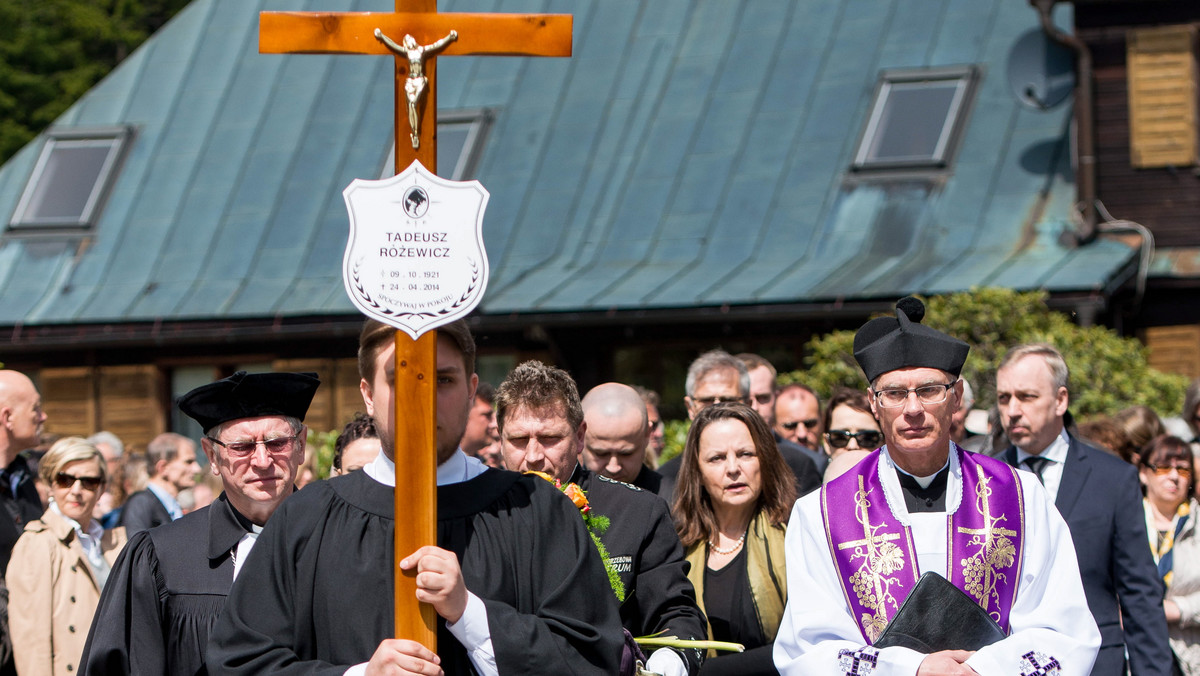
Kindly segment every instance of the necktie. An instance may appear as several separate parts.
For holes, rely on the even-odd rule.
[[[1025,459],[1022,464],[1026,465],[1037,477],[1040,483],[1044,484],[1043,473],[1050,460],[1046,458],[1038,456],[1032,456]]]

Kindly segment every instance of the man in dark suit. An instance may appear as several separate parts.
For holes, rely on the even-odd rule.
[[[1015,347],[1004,356],[997,371],[997,401],[1004,430],[1013,444],[1000,455],[1008,464],[1037,473],[1071,531],[1089,606],[1101,633],[1101,648],[1092,671],[1097,676],[1124,675],[1127,649],[1132,675],[1171,674],[1171,657],[1162,602],[1163,588],[1149,549],[1136,468],[1069,435],[1064,424],[1069,398],[1067,385],[1068,371],[1062,355],[1052,346],[1035,344]]]
[[[722,350],[712,350],[701,355],[689,366],[685,384],[685,402],[690,420],[694,419],[695,415],[708,406],[724,402],[750,403],[750,377],[746,365],[739,359]],[[801,496],[821,486],[821,475],[813,461],[798,450],[781,445],[780,452],[796,477],[797,494]],[[678,456],[658,467],[658,472],[664,477],[659,493],[670,505],[673,501],[674,486],[679,470],[680,460]]]
[[[196,445],[192,440],[175,433],[163,433],[154,438],[147,446],[146,460],[149,477],[145,490],[139,491],[129,496],[122,508],[119,524],[125,528],[128,536],[167,523],[184,516],[176,498],[182,489],[194,486],[200,467],[196,459]]]

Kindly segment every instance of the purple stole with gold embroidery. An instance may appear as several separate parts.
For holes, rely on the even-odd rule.
[[[822,511],[830,550],[850,608],[864,638],[871,644],[881,634],[920,577],[911,531],[890,511],[879,475],[881,451],[877,450],[852,470],[822,487]],[[951,582],[986,609],[1006,633],[1010,630],[1008,621],[1020,577],[1023,536],[1023,496],[1015,470],[999,460],[962,451],[955,444],[962,472],[962,501],[955,513],[948,516],[947,568]]]

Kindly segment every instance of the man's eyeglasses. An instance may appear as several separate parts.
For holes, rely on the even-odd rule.
[[[1149,463],[1147,466],[1156,476],[1167,476],[1173,471],[1177,472],[1179,476],[1185,479],[1189,478],[1192,474],[1192,470],[1185,466],[1178,466],[1174,465],[1164,466],[1157,466]]]
[[[694,398],[693,401],[704,407],[716,404],[731,403],[747,404],[747,397],[729,397],[713,396],[711,397]]]
[[[859,447],[863,449],[874,449],[881,445],[882,437],[882,433],[872,430],[862,430],[853,433],[844,429],[835,429],[830,431],[826,434],[828,445],[838,448],[844,448],[848,446],[851,439],[855,439]]]
[[[923,404],[933,405],[944,402],[947,398],[949,388],[953,387],[957,381],[946,384],[936,384],[907,389],[885,389],[873,392],[878,405],[887,408],[902,407],[907,401],[910,393],[916,393],[918,400]]]
[[[292,450],[299,435],[284,437],[278,437],[270,439],[251,441],[231,442],[227,443],[212,437],[207,437],[210,441],[225,448],[232,457],[245,457],[251,455],[256,449],[259,444],[263,445],[269,454],[276,455],[287,453]]]
[[[775,395],[771,392],[766,392],[753,395],[754,402],[760,405],[767,405],[771,403]]]
[[[104,482],[103,477],[87,476],[77,476],[64,472],[60,472],[55,475],[54,480],[55,485],[61,489],[67,489],[72,488],[77,481],[81,484],[84,489],[90,491],[96,491]]]
[[[795,431],[801,424],[807,429],[815,429],[819,423],[819,419],[814,418],[804,420],[781,423],[780,426],[788,431]]]

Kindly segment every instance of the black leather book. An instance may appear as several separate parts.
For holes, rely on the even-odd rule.
[[[943,650],[976,650],[1005,638],[1006,634],[989,614],[971,598],[939,574],[932,572],[924,572],[889,624],[872,646],[879,648],[902,646],[924,653],[931,653]]]

